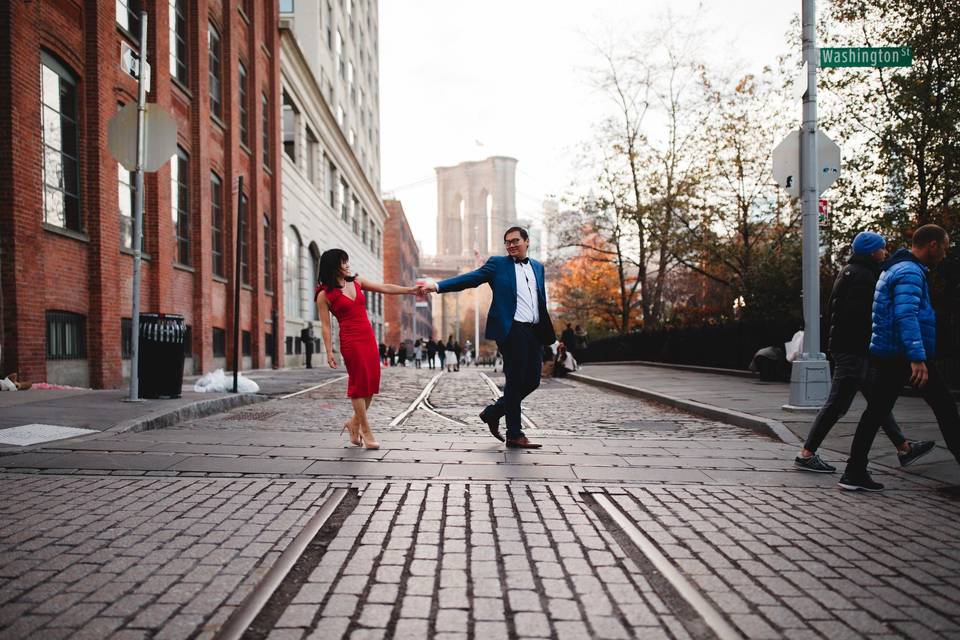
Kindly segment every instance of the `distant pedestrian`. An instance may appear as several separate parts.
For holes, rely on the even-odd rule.
[[[575,358],[568,350],[562,341],[558,345],[556,355],[554,359],[553,377],[566,377],[567,374],[576,370],[577,366]]]
[[[575,348],[576,336],[575,331],[571,323],[567,323],[565,329],[561,333],[560,340],[565,346],[567,350]]]
[[[407,350],[406,343],[401,343],[397,351],[397,362],[399,366],[404,367],[406,366],[407,356]]]
[[[387,354],[387,346],[382,342],[378,345],[378,350],[381,363],[382,366],[387,366],[389,362]]]
[[[960,417],[957,406],[937,368],[926,363],[934,357],[936,340],[936,319],[925,274],[944,259],[950,240],[946,230],[936,225],[928,224],[917,229],[913,236],[911,249],[902,248],[884,265],[885,269],[877,282],[873,300],[873,325],[870,346],[870,353],[876,366],[876,379],[866,408],[859,421],[851,447],[851,453],[839,485],[842,489],[876,491],[883,490],[883,485],[872,480],[867,469],[869,451],[879,425],[892,410],[906,382],[915,386],[933,411],[947,447],[960,464]]]
[[[423,353],[423,346],[421,340],[417,339],[414,344],[413,350],[414,352],[414,358],[415,368],[420,369],[422,361]]]
[[[396,351],[393,346],[389,346],[387,350],[387,355],[390,367],[396,366]]]
[[[444,358],[446,363],[447,371],[452,372],[455,366],[458,366],[456,353],[454,349],[454,343],[452,334],[451,333],[445,346],[445,351]]]
[[[455,356],[455,366],[454,370],[459,372],[463,352],[461,344],[457,340],[454,343],[453,349]]]
[[[427,356],[428,368],[432,370],[435,368],[435,360],[437,353],[437,345],[431,336],[426,343]]]
[[[833,379],[828,399],[815,418],[800,454],[795,458],[794,466],[802,470],[823,473],[834,473],[836,469],[815,452],[836,423],[849,409],[858,391],[869,399],[875,371],[870,365],[868,351],[870,342],[873,293],[881,270],[880,263],[886,259],[888,254],[883,237],[868,230],[857,235],[853,243],[853,252],[847,264],[837,277],[829,300],[828,313],[830,320],[829,349],[834,365]],[[898,451],[898,457],[902,467],[911,464],[930,451],[936,445],[928,441],[907,441],[891,413],[883,418],[881,426]]]
[[[437,356],[439,363],[439,367],[441,371],[444,369],[446,358],[446,353],[445,346],[442,340],[438,340],[436,344],[437,346]]]
[[[312,355],[314,351],[314,342],[315,338],[313,326],[311,322],[308,322],[307,326],[301,330],[301,341],[304,347],[305,361],[305,368],[309,369],[312,368]]]

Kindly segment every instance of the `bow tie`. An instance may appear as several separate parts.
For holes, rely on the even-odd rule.
[[[529,258],[525,258],[521,259],[522,258],[513,258],[513,261],[517,264],[528,264],[529,262]]]

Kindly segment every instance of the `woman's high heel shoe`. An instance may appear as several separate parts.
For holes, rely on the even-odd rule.
[[[361,437],[359,433],[359,428],[355,431],[353,427],[353,421],[349,420],[343,424],[344,425],[340,433],[342,435],[345,431],[349,431],[349,438],[351,443],[355,446],[362,446],[363,442]]]
[[[372,431],[367,433],[367,434],[359,436],[364,448],[370,450],[375,450],[380,448],[380,444],[373,437]]]

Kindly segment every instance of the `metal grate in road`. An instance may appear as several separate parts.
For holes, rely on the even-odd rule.
[[[24,425],[0,430],[0,444],[20,446],[25,446],[80,436],[98,432],[96,430],[90,429],[36,423]]]

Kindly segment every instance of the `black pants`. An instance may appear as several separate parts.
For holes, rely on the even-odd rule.
[[[313,351],[310,347],[305,350],[305,368],[312,368],[312,355]]]
[[[539,387],[542,367],[542,347],[535,334],[533,324],[514,322],[506,339],[497,343],[503,358],[503,369],[506,380],[502,396],[492,405],[485,409],[486,414],[497,419],[506,416],[506,437],[510,439],[524,437],[521,422],[521,401]]]
[[[833,357],[834,361],[834,373],[830,392],[826,402],[815,418],[804,445],[805,450],[816,451],[837,421],[847,413],[857,393],[862,393],[865,399],[869,400],[872,387],[874,383],[875,373],[867,357],[853,354],[835,353]],[[898,450],[906,440],[892,414],[888,413],[880,423],[887,436]]]
[[[871,361],[876,369],[876,378],[867,408],[861,416],[853,441],[847,467],[847,473],[860,474],[866,471],[869,452],[880,422],[892,409],[911,373],[910,363],[904,358],[876,358]],[[924,400],[933,410],[946,445],[960,464],[960,417],[957,406],[936,366],[928,365],[928,381],[919,391]]]

